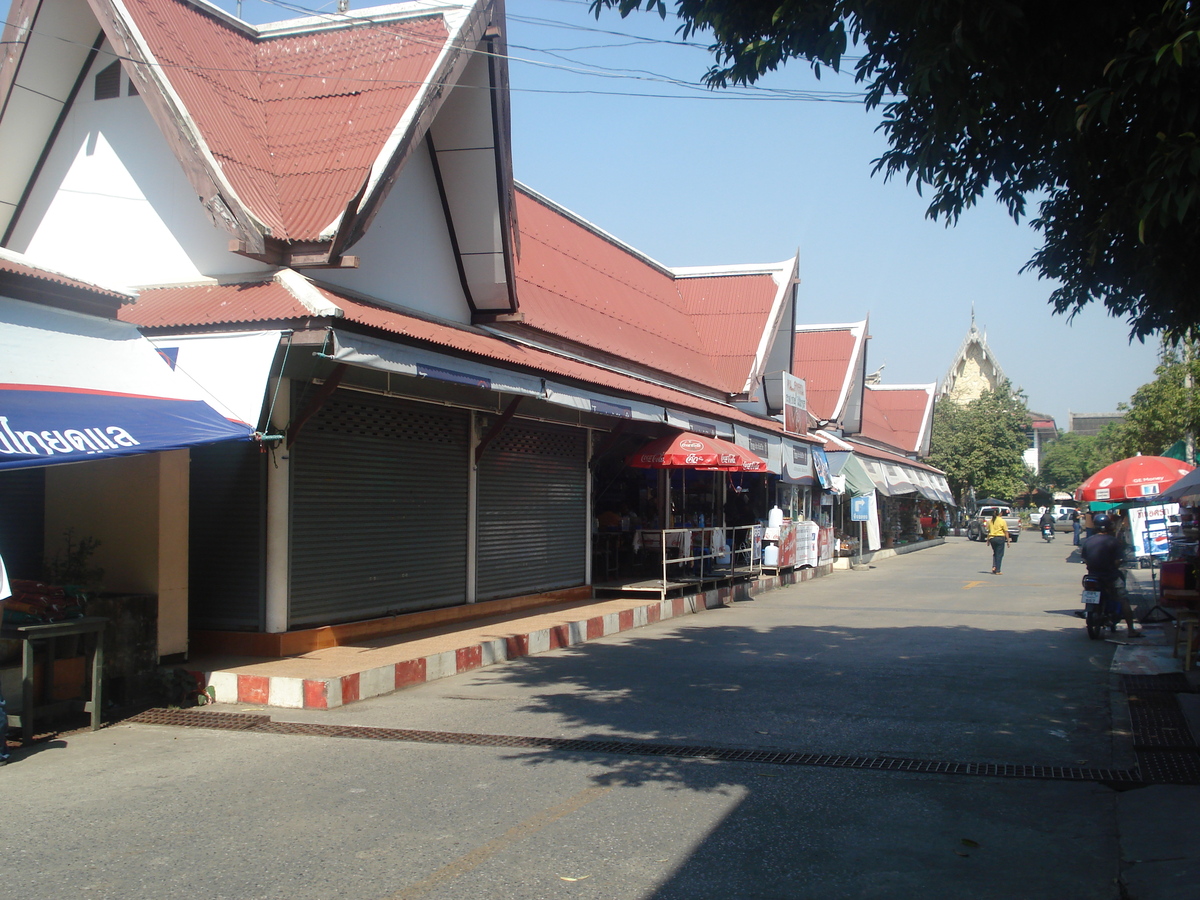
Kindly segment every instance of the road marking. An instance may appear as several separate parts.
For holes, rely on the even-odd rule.
[[[610,791],[613,787],[591,787],[583,790],[559,805],[543,811],[512,827],[501,835],[439,869],[427,878],[385,898],[385,900],[414,900],[440,885],[472,870],[506,847],[530,836],[545,826],[574,812]]]
[[[988,582],[982,581],[971,581],[964,584],[964,590],[971,589],[984,584]]]

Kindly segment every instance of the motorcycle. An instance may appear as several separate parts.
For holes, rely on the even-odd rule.
[[[1054,539],[1054,530],[1052,524],[1046,524],[1041,527],[1042,536],[1046,542],[1052,542]]]
[[[1120,606],[1111,595],[1112,592],[1104,589],[1104,583],[1097,575],[1087,574],[1082,578],[1082,601],[1085,605],[1085,621],[1088,637],[1093,640],[1100,639],[1106,626],[1110,632],[1115,632],[1120,618]]]

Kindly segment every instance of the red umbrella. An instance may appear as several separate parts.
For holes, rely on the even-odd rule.
[[[689,432],[681,432],[673,436],[664,437],[652,441],[628,457],[626,463],[631,466],[641,468],[684,468],[738,472],[766,472],[766,463],[759,457],[741,447],[717,438],[704,436]]]
[[[1164,491],[1195,468],[1191,465],[1174,458],[1138,455],[1109,464],[1085,480],[1075,492],[1076,501],[1108,501],[1131,500],[1153,497]]]

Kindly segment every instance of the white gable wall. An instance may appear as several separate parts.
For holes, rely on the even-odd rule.
[[[128,95],[128,80],[122,72],[121,97],[95,101],[94,75],[113,61],[110,53],[101,53],[79,94],[16,227],[9,246],[48,267],[104,284],[130,286],[187,282],[200,277],[250,272],[269,268],[227,251],[230,234],[211,222],[140,97]]]
[[[359,268],[322,270],[315,275],[320,281],[370,297],[383,304],[403,310],[412,310],[455,322],[470,323],[471,311],[464,295],[442,203],[427,148],[424,144],[414,152],[401,172],[366,234],[349,252],[359,257]]]

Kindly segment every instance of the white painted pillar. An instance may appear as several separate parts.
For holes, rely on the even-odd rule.
[[[479,444],[479,428],[477,414],[473,411],[469,415],[468,432],[468,499],[466,533],[467,556],[466,591],[466,603],[474,603],[477,599],[477,538],[478,500],[477,467],[475,459],[476,449]]]
[[[289,452],[285,441],[278,441],[269,445],[267,481],[265,595],[265,624],[267,633],[281,633],[288,631],[289,617],[289,593],[290,469]],[[273,410],[270,428],[274,434],[283,434],[290,418],[290,379],[281,377],[276,379]]]

